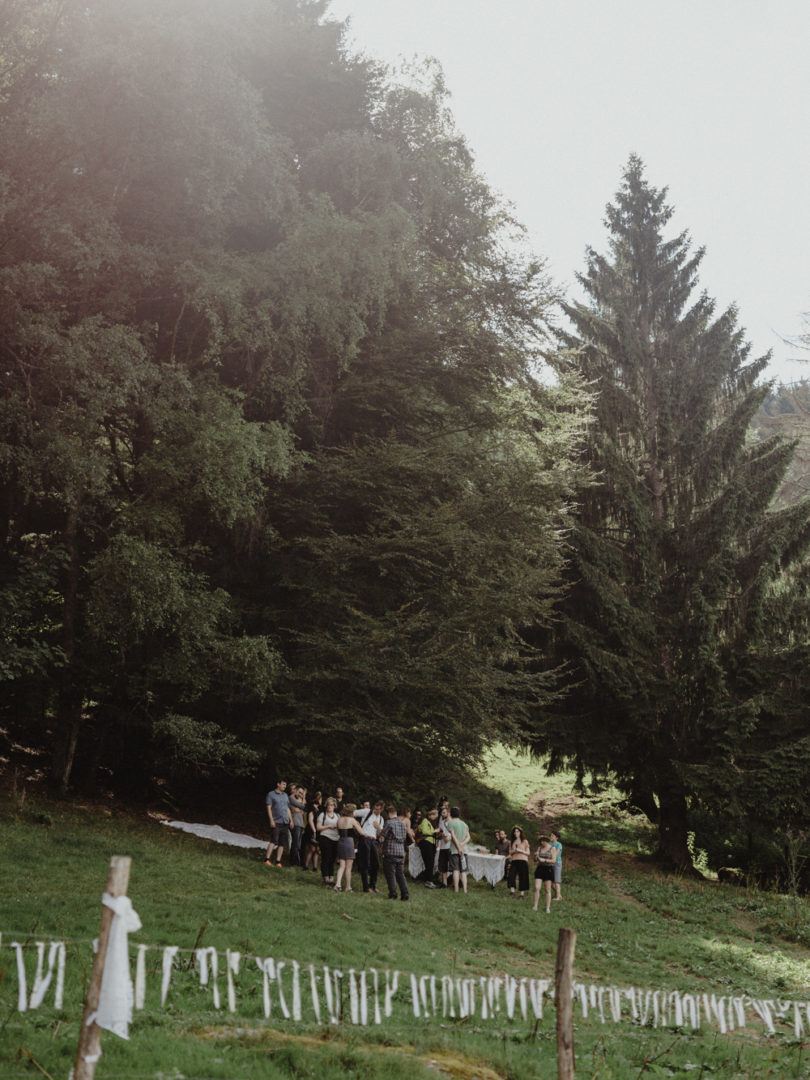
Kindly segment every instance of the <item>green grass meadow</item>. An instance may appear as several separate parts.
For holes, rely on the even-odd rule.
[[[347,1022],[318,1025],[305,1008],[303,1021],[263,1017],[261,977],[253,959],[244,960],[236,982],[236,1013],[226,1008],[224,951],[338,967],[464,976],[498,974],[553,979],[558,929],[564,925],[577,931],[575,979],[598,984],[783,999],[810,1000],[810,955],[804,945],[810,920],[804,900],[663,874],[643,855],[650,838],[645,826],[596,799],[556,818],[566,846],[563,898],[549,916],[533,913],[529,901],[508,900],[505,885],[472,884],[468,897],[414,885],[407,905],[379,895],[337,894],[322,887],[318,874],[265,868],[259,852],[223,847],[110,808],[72,805],[29,796],[23,806],[6,796],[0,803],[0,1077],[67,1077],[72,1066],[110,856],[131,856],[130,898],[144,925],[129,944],[149,943],[146,1007],[136,1012],[128,1042],[105,1032],[96,1077],[234,1080],[301,1077],[374,1080],[447,1076],[487,1080],[556,1077],[555,1013],[547,1000],[542,1022],[532,1020],[415,1018],[404,996],[387,1023],[362,1029]],[[810,1042],[796,1041],[791,1023],[780,1025],[772,1037],[749,1012],[746,1029],[724,1035],[704,1022],[700,1032],[643,1026],[629,1018],[603,1024],[593,1011],[585,1020],[574,1006],[577,1077],[622,1080],[639,1077],[810,1078]],[[501,751],[459,799],[478,838],[522,820],[522,806],[540,790],[552,801],[570,795],[570,778],[548,780],[529,759]],[[51,992],[39,1010],[18,1012],[16,958],[11,941],[25,942],[29,988],[35,953],[32,942],[55,938],[68,942],[64,1007],[57,1013]],[[210,987],[201,987],[191,951],[202,944],[220,950],[221,1010],[214,1009]],[[166,1006],[160,1004],[162,946],[179,945]]]

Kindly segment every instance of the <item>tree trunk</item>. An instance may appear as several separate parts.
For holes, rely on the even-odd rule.
[[[64,539],[68,555],[68,565],[64,591],[62,645],[66,660],[62,673],[56,713],[56,728],[51,775],[60,792],[65,792],[68,788],[76,752],[81,722],[83,694],[78,682],[75,661],[77,629],[80,559],[78,536],[79,502],[77,498],[75,504],[69,508],[65,526]]]
[[[637,776],[633,780],[631,790],[628,797],[628,802],[630,806],[642,811],[650,822],[654,824],[659,824],[659,808],[652,791],[646,781]]]
[[[658,791],[659,813],[659,829],[658,854],[676,869],[700,876],[694,867],[688,844],[688,817],[686,799],[683,791],[669,787]]]

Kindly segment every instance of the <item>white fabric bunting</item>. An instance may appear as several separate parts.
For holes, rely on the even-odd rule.
[[[345,1006],[347,1021],[360,1026],[385,1024],[406,1001],[413,1018],[422,1021],[476,1017],[489,1022],[504,1012],[510,1022],[518,1016],[523,1023],[543,1019],[546,994],[552,1000],[554,993],[551,980],[501,975],[458,976],[353,968],[346,971],[307,964],[303,970],[300,961],[253,957],[262,978],[263,1014],[269,1021],[273,1012],[272,987],[276,991],[280,1018],[295,1022],[340,1024]],[[769,1036],[787,1028],[799,1042],[810,1028],[810,1002],[664,990],[651,990],[574,982],[571,995],[584,1021],[594,1014],[604,1023],[631,1019],[642,1025],[699,1031],[704,1022],[724,1035],[745,1028],[747,1015],[757,1015]],[[65,941],[10,942],[4,947],[16,950],[17,1004],[20,1013],[41,1008],[52,990],[55,1009],[62,1009],[66,958]],[[129,973],[129,952],[125,936],[115,947],[123,976],[119,986],[118,1007],[123,999],[125,1010],[113,1017],[111,1029],[122,1035],[131,1017],[131,1007],[144,1008],[147,971],[146,954],[153,946],[137,944],[134,992]],[[218,985],[219,955],[214,947],[195,949],[201,987],[211,985],[214,1009],[221,1008]],[[227,980],[227,1006],[230,1013],[237,1012],[242,953],[225,949],[222,962]],[[166,1004],[178,946],[162,947],[161,1006]],[[26,974],[26,959],[29,963],[34,975]]]

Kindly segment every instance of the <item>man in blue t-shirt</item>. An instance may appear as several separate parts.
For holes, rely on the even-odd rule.
[[[561,894],[562,848],[558,833],[554,832],[550,832],[550,846],[555,851],[556,859],[553,868],[554,875],[553,879],[554,891],[554,899],[561,900]]]
[[[273,856],[275,852],[275,866],[280,868],[282,864],[281,860],[285,849],[289,844],[290,832],[293,821],[289,798],[286,792],[287,782],[283,780],[277,780],[274,790],[268,792],[266,796],[266,805],[271,831],[271,840],[266,850],[265,865],[270,866],[274,865]]]

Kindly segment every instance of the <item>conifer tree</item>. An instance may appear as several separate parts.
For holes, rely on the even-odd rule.
[[[588,300],[565,307],[574,331],[565,335],[555,363],[579,371],[597,395],[586,453],[596,479],[584,496],[572,540],[571,590],[564,602],[554,645],[570,666],[571,691],[559,711],[545,714],[536,748],[550,752],[552,765],[576,761],[581,775],[614,776],[633,802],[658,823],[660,852],[677,865],[691,867],[688,839],[691,811],[698,807],[741,818],[752,779],[765,775],[768,755],[778,750],[792,761],[807,757],[805,723],[780,724],[786,700],[802,694],[801,673],[806,660],[806,571],[801,562],[810,540],[808,503],[776,511],[768,510],[792,455],[792,446],[777,437],[758,441],[749,438],[749,425],[770,387],[757,381],[769,358],[752,359],[732,308],[718,315],[706,293],[694,294],[703,250],[692,251],[688,234],[665,237],[672,214],[665,189],[657,190],[646,181],[641,160],[632,156],[614,203],[608,207],[609,255],[588,251],[587,272],[579,277]]]

